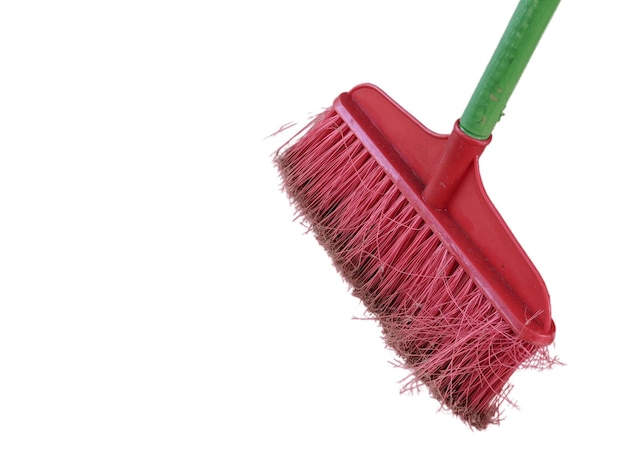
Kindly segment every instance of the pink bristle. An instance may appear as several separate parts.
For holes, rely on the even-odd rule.
[[[520,339],[449,252],[367,150],[332,108],[317,117],[294,144],[280,150],[275,158],[285,190],[301,216],[330,256],[335,266],[373,317],[380,323],[386,344],[396,352],[402,364],[411,374],[403,390],[418,390],[423,383],[441,404],[477,430],[500,421],[502,403],[507,401],[512,386],[507,381],[518,368],[545,368],[554,364],[547,350]]]

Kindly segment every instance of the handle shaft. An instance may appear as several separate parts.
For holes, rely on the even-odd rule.
[[[500,118],[507,103],[542,35],[558,5],[560,0],[521,0],[518,5],[460,120],[460,127],[469,136],[481,140],[488,139]]]

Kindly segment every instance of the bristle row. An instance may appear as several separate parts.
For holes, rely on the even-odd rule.
[[[500,405],[507,399],[511,386],[507,384],[512,372],[521,367],[545,368],[552,362],[545,348],[540,348],[519,339],[471,279],[339,116],[331,109],[319,116],[305,135],[292,146],[277,155],[275,162],[283,178],[284,188],[299,212],[331,257],[336,267],[381,326],[387,346],[395,350],[411,376],[404,390],[415,390],[423,383],[441,403],[473,427],[481,429],[500,420]]]

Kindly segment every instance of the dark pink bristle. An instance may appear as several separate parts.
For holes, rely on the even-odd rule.
[[[284,189],[301,216],[330,256],[335,266],[380,325],[387,345],[397,353],[402,364],[412,373],[403,390],[418,390],[423,383],[443,407],[452,411],[474,428],[481,429],[500,420],[500,405],[507,400],[511,387],[508,379],[519,368],[547,368],[553,363],[546,350],[520,339],[483,294],[345,123],[334,110],[329,109],[316,118],[299,141],[276,154],[275,163],[283,180]]]

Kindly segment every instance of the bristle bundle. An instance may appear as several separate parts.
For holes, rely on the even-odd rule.
[[[402,391],[419,390],[423,383],[442,406],[460,417],[473,428],[481,429],[500,420],[502,403],[507,401],[511,388],[509,378],[517,368],[545,368],[554,364],[546,349],[521,340],[496,310],[387,175],[382,168],[333,109],[329,109],[319,116],[296,143],[277,153],[275,163],[283,179],[284,188],[301,216],[331,257],[334,264],[372,316],[381,326],[386,344],[396,352],[401,362],[411,373]]]

